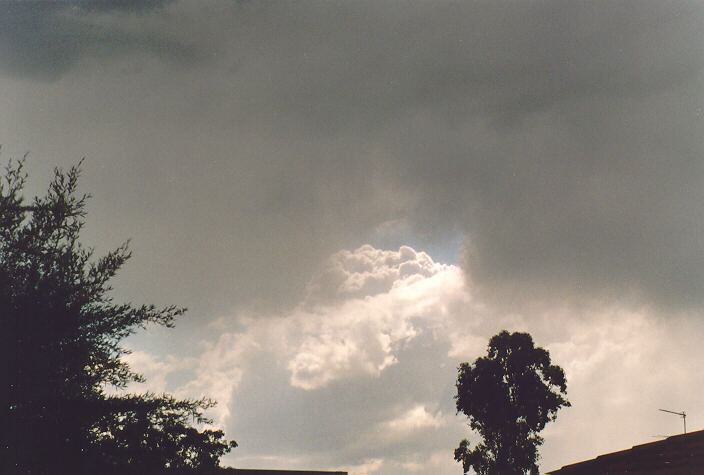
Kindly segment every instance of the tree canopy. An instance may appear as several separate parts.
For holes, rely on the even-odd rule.
[[[8,382],[7,430],[3,443],[4,473],[96,473],[112,469],[129,473],[150,473],[165,469],[200,469],[219,466],[219,458],[238,444],[225,439],[222,431],[193,427],[211,422],[203,413],[215,403],[208,399],[178,400],[167,394],[119,395],[105,390],[111,387],[125,389],[130,382],[144,380],[120,358],[128,352],[120,344],[121,340],[150,323],[172,327],[175,318],[184,312],[183,308],[114,303],[110,295],[110,280],[130,257],[127,243],[99,258],[93,258],[94,251],[78,242],[84,224],[87,195],[79,194],[77,189],[80,164],[65,172],[57,168],[46,195],[25,203],[22,194],[27,176],[20,161],[8,164],[0,185],[0,345]]]
[[[523,474],[537,469],[538,448],[544,441],[538,434],[549,421],[556,420],[558,409],[571,406],[566,397],[566,380],[564,372],[559,366],[552,365],[548,351],[539,347],[535,347],[531,336],[526,333],[509,333],[504,330],[490,339],[487,356],[477,358],[473,364],[461,363],[458,369],[456,404],[457,412],[463,412],[469,419],[469,426],[481,436],[482,441],[472,449],[468,440],[463,440],[455,451],[455,460],[462,463],[465,474],[472,468],[477,474]]]

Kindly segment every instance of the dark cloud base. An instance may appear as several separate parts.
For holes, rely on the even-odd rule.
[[[108,228],[119,221],[133,223],[135,245],[145,248],[134,276],[158,268],[160,285],[192,300],[196,309],[218,300],[220,310],[231,305],[294,303],[317,265],[336,250],[360,246],[384,223],[403,220],[422,242],[444,241],[459,231],[466,236],[463,263],[469,277],[489,298],[519,307],[527,301],[624,299],[656,308],[662,313],[695,312],[704,305],[702,133],[704,45],[700,32],[704,11],[700,2],[491,2],[420,4],[362,2],[342,4],[211,1],[196,8],[186,2],[20,3],[4,3],[0,39],[0,69],[16,78],[49,78],[7,108],[17,129],[59,151],[69,142],[94,165],[98,213],[111,202],[113,214],[101,217]],[[172,276],[194,271],[207,290],[187,290],[190,284]]]

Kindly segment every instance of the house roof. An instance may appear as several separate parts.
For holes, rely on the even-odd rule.
[[[629,449],[601,455],[593,459],[564,466],[560,469],[547,473],[561,475],[604,474],[637,473],[656,474],[689,474],[700,473],[704,464],[704,430],[669,437],[663,440],[634,446]]]
[[[337,471],[332,472],[330,471],[317,471],[295,470],[272,470],[250,469],[227,468],[225,473],[231,473],[235,475],[347,475],[347,472]]]

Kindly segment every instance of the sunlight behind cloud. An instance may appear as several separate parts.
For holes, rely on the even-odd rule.
[[[484,355],[489,337],[502,329],[531,332],[537,344],[549,350],[554,363],[564,367],[568,382],[568,396],[573,405],[544,431],[543,468],[554,468],[571,461],[646,441],[662,422],[650,413],[660,404],[692,410],[696,399],[687,388],[704,386],[704,376],[695,364],[703,351],[686,326],[676,327],[643,309],[609,304],[557,309],[549,313],[533,308],[507,314],[473,298],[460,267],[435,263],[429,255],[404,246],[395,252],[365,246],[335,253],[312,279],[301,302],[285,314],[263,318],[244,313],[218,319],[211,327],[221,333],[213,341],[202,341],[200,357],[181,361],[174,357],[160,358],[139,350],[129,356],[132,366],[154,381],[147,387],[163,389],[177,372],[187,368],[190,379],[171,383],[178,395],[215,397],[220,403],[213,413],[218,426],[239,427],[247,421],[258,425],[256,415],[239,406],[248,399],[242,391],[274,391],[295,406],[332,412],[308,413],[303,421],[283,407],[281,413],[293,418],[290,430],[298,431],[300,424],[324,424],[320,439],[343,438],[334,453],[353,453],[367,462],[348,465],[351,473],[447,472],[456,469],[449,450],[469,434],[461,416],[449,417],[455,410],[452,398],[457,364]],[[394,452],[400,442],[435,455],[427,458]],[[620,429],[602,433],[600,428],[620,419]],[[258,455],[241,449],[243,460],[257,460]],[[300,468],[308,467],[316,458],[300,459]],[[572,437],[577,426],[583,438]],[[351,402],[350,413],[342,416]],[[422,449],[429,439],[433,445]]]
[[[441,321],[449,306],[466,299],[462,274],[457,267],[435,263],[427,254],[405,246],[396,251],[381,251],[366,245],[352,252],[342,251],[332,256],[327,265],[310,284],[308,298],[292,316],[303,329],[302,340],[288,364],[292,385],[310,390],[324,385],[333,380],[365,374],[378,377],[384,369],[396,363],[398,349],[419,334],[420,330],[414,325],[413,320]],[[325,288],[325,296],[320,295]]]

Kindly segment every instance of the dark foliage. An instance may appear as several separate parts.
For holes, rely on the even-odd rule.
[[[465,474],[472,468],[477,474],[523,474],[529,471],[537,471],[538,448],[544,441],[538,434],[550,420],[556,420],[558,409],[571,406],[566,397],[566,377],[561,367],[551,364],[549,353],[542,348],[535,347],[531,336],[526,333],[511,333],[503,331],[490,339],[487,356],[476,359],[474,364],[461,363],[458,369],[456,404],[457,410],[468,416],[471,429],[477,431],[483,440],[471,450],[468,440],[463,440],[455,451],[455,460],[462,463]]]
[[[199,430],[191,425],[209,422],[202,412],[214,404],[209,400],[177,400],[170,396],[152,394],[117,396],[106,393],[108,387],[124,388],[132,381],[143,380],[119,358],[127,352],[119,345],[122,339],[151,323],[170,327],[184,309],[112,303],[108,282],[131,255],[126,244],[98,259],[77,240],[84,224],[86,195],[77,195],[78,166],[64,172],[57,170],[46,196],[36,198],[27,206],[21,196],[26,177],[21,162],[8,165],[0,186],[0,353],[4,362],[8,393],[7,414],[3,442],[4,473],[97,473],[101,472],[148,473],[166,469],[199,469],[218,466],[220,456],[237,446],[235,442],[225,440],[222,431]]]

